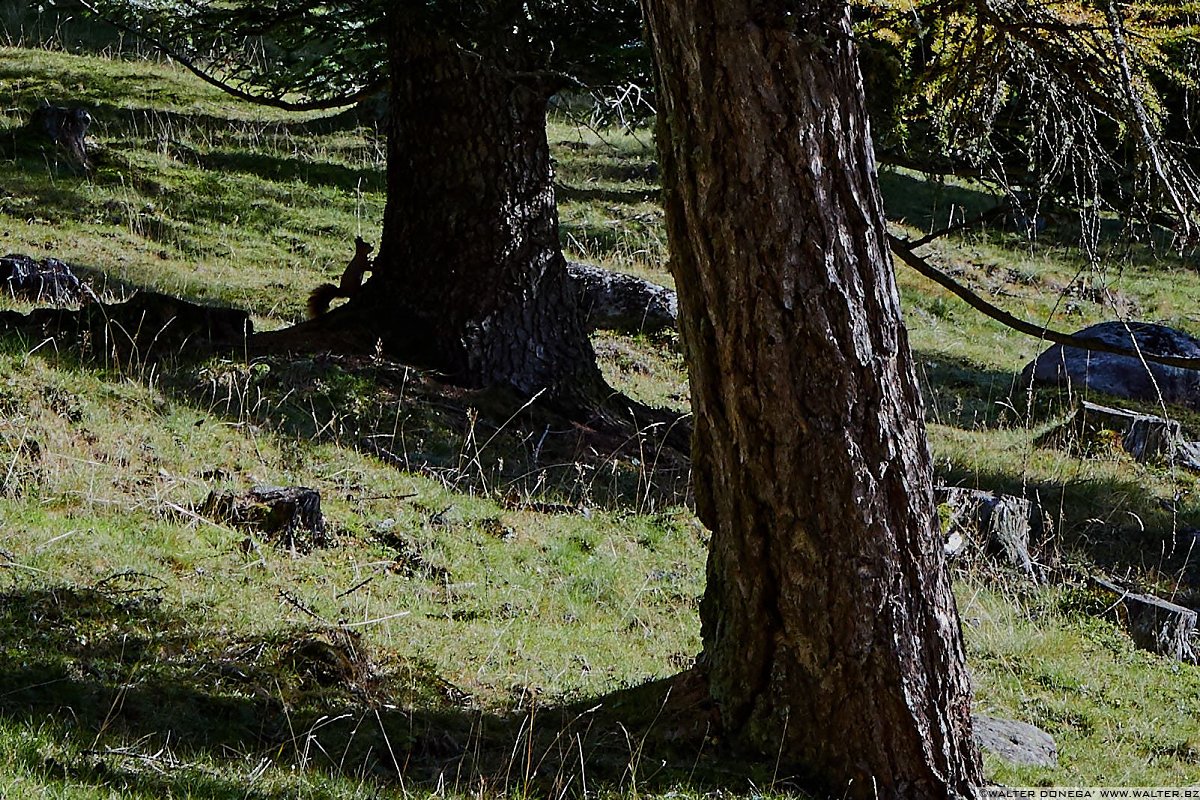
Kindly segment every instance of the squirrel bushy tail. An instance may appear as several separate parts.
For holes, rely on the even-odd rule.
[[[307,314],[308,318],[314,318],[327,312],[333,299],[340,295],[339,287],[331,283],[323,283],[316,287],[310,294],[307,301]]]
[[[364,273],[373,270],[369,256],[374,247],[359,237],[355,237],[355,254],[344,271],[339,284],[325,283],[318,286],[310,293],[307,303],[307,311],[309,318],[317,317],[327,312],[333,299],[338,297],[349,298],[353,297],[362,285]]]

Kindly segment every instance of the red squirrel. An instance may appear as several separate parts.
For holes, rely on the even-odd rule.
[[[351,298],[357,293],[363,283],[364,273],[373,269],[369,256],[373,249],[372,245],[366,242],[361,237],[355,236],[355,254],[344,271],[339,284],[325,283],[318,286],[311,292],[307,304],[307,311],[310,318],[316,317],[327,312],[333,299],[338,297]]]

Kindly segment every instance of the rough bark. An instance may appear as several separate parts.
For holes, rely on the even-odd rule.
[[[659,143],[664,171],[665,206],[695,418],[694,471],[699,516],[713,533],[701,613],[705,663],[727,735],[747,750],[794,765],[827,789],[857,797],[941,797],[973,794],[982,770],[971,732],[970,692],[958,619],[943,561],[922,412],[890,262],[847,6],[834,0],[803,4],[742,0],[643,0],[660,73]]]
[[[470,53],[435,32],[420,29],[398,13],[390,49],[392,83],[389,107],[387,200],[382,237],[372,279],[342,318],[376,325],[385,346],[402,357],[442,370],[451,379],[469,386],[506,386],[528,395],[544,390],[559,401],[596,401],[605,390],[561,253],[549,149],[545,132],[545,105],[554,85],[511,61],[503,42],[482,42]]]

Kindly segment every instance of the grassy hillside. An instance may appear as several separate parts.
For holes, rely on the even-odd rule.
[[[421,372],[377,359],[313,358],[143,364],[117,370],[10,334],[0,349],[0,797],[368,797],[419,794],[698,793],[784,791],[787,775],[751,774],[721,759],[719,741],[683,752],[659,691],[632,688],[679,672],[699,649],[697,609],[707,537],[687,508],[686,465],[637,441],[600,443],[566,429],[498,418],[488,396],[448,389]],[[260,328],[280,327],[299,317],[307,289],[340,273],[357,234],[376,239],[384,201],[380,137],[349,119],[286,116],[232,101],[168,65],[0,48],[0,142],[42,101],[84,103],[95,115],[96,170],[83,176],[52,153],[16,147],[0,158],[0,250],[61,258],[84,268],[111,297],[142,287],[252,310]],[[1188,531],[1200,526],[1194,475],[1162,465],[1140,466],[1113,448],[1093,447],[1086,458],[1033,446],[1036,435],[1070,407],[1060,392],[1028,393],[1015,376],[1039,345],[988,321],[912,273],[900,272],[903,299],[920,365],[940,480],[1036,496],[1055,522],[1045,555],[1061,569],[1102,570],[1190,597],[1195,592]],[[1200,671],[1137,652],[1079,587],[1017,588],[1003,576],[976,569],[957,576],[980,710],[1037,723],[1059,739],[1059,768],[1024,771],[989,761],[989,775],[1003,782],[1182,784],[1200,781]],[[1071,329],[1121,313],[1200,331],[1191,303],[1198,281],[1189,265],[1137,250],[1107,253],[1094,265],[1050,236],[1035,246],[1002,227],[949,239],[935,247],[936,261],[1021,315]],[[572,255],[669,283],[650,138],[577,126],[568,118],[552,120],[565,246]],[[214,519],[203,511],[210,490],[298,484],[320,490],[334,546],[295,551]],[[612,383],[652,404],[686,407],[686,378],[674,340],[599,334],[595,344]],[[884,174],[889,210],[899,231],[929,230],[996,201],[975,188]]]

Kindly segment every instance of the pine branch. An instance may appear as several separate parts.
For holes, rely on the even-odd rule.
[[[378,79],[349,94],[305,102],[293,102],[274,97],[259,95],[241,89],[215,76],[175,49],[167,45],[157,36],[116,19],[104,13],[89,0],[77,0],[81,5],[95,16],[122,31],[142,39],[207,83],[234,97],[259,105],[297,112],[328,110],[345,107],[356,103],[383,89],[387,83],[386,79]]]

